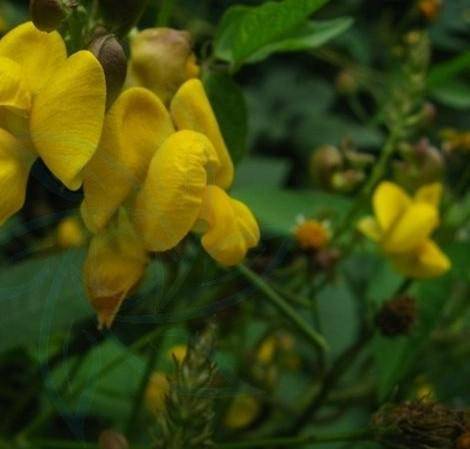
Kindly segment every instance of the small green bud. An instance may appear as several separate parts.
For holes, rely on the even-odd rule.
[[[90,45],[89,50],[94,54],[101,64],[105,72],[107,91],[107,104],[108,108],[112,104],[119,94],[125,82],[127,71],[127,58],[122,46],[113,34],[105,34],[95,38]]]
[[[41,31],[50,32],[56,30],[67,16],[67,11],[65,6],[61,0],[30,0],[30,11],[34,25]]]
[[[310,160],[310,173],[314,183],[324,188],[331,188],[331,181],[334,174],[343,167],[344,160],[342,155],[338,148],[330,145],[323,145],[314,150]]]
[[[99,0],[100,9],[103,17],[108,28],[114,32],[119,36],[124,36],[137,24],[147,5],[148,0]]]

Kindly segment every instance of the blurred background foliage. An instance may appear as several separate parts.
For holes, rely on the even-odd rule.
[[[75,211],[81,196],[64,190],[40,164],[35,166],[29,187],[27,204],[21,214],[0,229],[1,264],[0,281],[0,428],[4,437],[40,435],[50,438],[96,440],[98,433],[108,426],[125,431],[131,440],[146,445],[152,438],[153,414],[132,409],[150,370],[172,372],[171,348],[186,343],[210,315],[222,325],[215,359],[219,371],[214,388],[218,440],[269,435],[317,394],[323,365],[313,350],[234,273],[220,270],[191,242],[163,260],[155,259],[142,287],[124,307],[111,333],[99,333],[83,291],[80,268],[85,253],[61,241],[59,223]],[[412,146],[424,138],[440,152],[457,145],[455,135],[470,131],[470,0],[445,0],[435,15],[419,8],[422,2],[406,0],[333,0],[315,14],[315,21],[335,21],[333,34],[301,51],[275,53],[254,63],[227,65],[213,54],[214,41],[222,16],[233,4],[260,5],[259,0],[178,0],[169,23],[175,28],[191,30],[203,72],[203,78],[238,168],[234,195],[249,204],[261,222],[264,242],[252,257],[253,265],[282,290],[293,292],[292,303],[321,328],[330,346],[327,365],[351,352],[369,314],[394,295],[403,281],[367,243],[355,236],[356,251],[344,255],[331,272],[316,274],[310,259],[297,248],[291,232],[299,215],[339,223],[356,195],[359,184],[339,192],[322,190],[312,179],[312,157],[324,145],[347,148],[373,157],[380,153],[388,133],[384,110],[391,86],[400,69],[399,57],[405,34],[415,28],[428,31],[433,53],[424,91],[430,118],[412,137]],[[320,412],[304,429],[327,432],[364,426],[383,401],[430,397],[454,406],[468,406],[470,402],[470,240],[469,137],[446,161],[447,196],[440,240],[453,262],[453,270],[441,279],[414,283],[410,291],[418,303],[419,321],[410,335],[391,339],[377,334],[372,337],[332,391]],[[0,0],[0,33],[28,18],[27,0]],[[233,399],[241,394],[253,399],[235,413],[250,416],[246,423],[233,425],[227,419]],[[156,1],[149,5],[139,27],[155,26],[161,4]],[[306,304],[298,303],[298,297],[315,298]],[[219,42],[218,55],[227,55]]]

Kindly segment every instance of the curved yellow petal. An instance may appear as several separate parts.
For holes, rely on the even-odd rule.
[[[154,155],[144,184],[136,199],[134,217],[137,228],[143,237],[147,248],[152,251],[166,251],[176,246],[192,229],[199,215],[206,186],[211,177],[211,173],[215,172],[219,166],[217,155],[212,144],[204,135],[191,131],[179,131],[168,138]]]
[[[428,184],[420,188],[416,193],[414,199],[415,201],[427,203],[437,208],[439,205],[442,197],[443,191],[443,187],[441,183],[435,182],[437,183]]]
[[[60,34],[56,32],[48,33],[39,31],[32,22],[27,22],[13,29],[0,40],[0,57],[8,58],[18,63],[22,68],[29,89],[35,94],[39,92],[43,87],[55,82],[55,74],[66,60],[67,56],[65,44]]]
[[[103,69],[95,57],[89,51],[80,51],[70,57],[55,74],[53,81],[43,88],[34,101],[30,123],[32,139],[38,153],[53,174],[71,190],[77,190],[82,185],[82,170],[92,157],[98,145],[103,125],[106,96],[105,79]]]
[[[367,237],[375,242],[379,241],[382,237],[382,231],[377,221],[374,217],[365,217],[358,222],[357,228]]]
[[[217,152],[221,165],[219,170],[216,176],[215,183],[224,189],[228,189],[232,185],[234,174],[234,170],[233,163],[220,130],[217,120],[206,94],[202,82],[198,79],[191,79],[182,85],[173,99],[171,105],[171,113],[178,129],[182,130],[186,129],[199,132],[207,136],[214,146]]]
[[[414,251],[406,254],[395,256],[391,259],[395,267],[399,272],[408,277],[421,279],[441,276],[451,268],[451,263],[449,259],[432,240],[428,239]]]
[[[29,110],[31,106],[31,95],[27,87],[25,79],[20,65],[11,59],[0,57],[0,106],[17,109],[24,111]]]
[[[242,203],[233,199],[223,190],[217,186],[208,186],[205,192],[200,214],[199,219],[206,223],[207,227],[202,238],[202,244],[206,251],[216,260],[223,265],[232,266],[241,263],[249,249],[254,247],[258,244],[260,236],[259,228],[255,218],[249,209]]]
[[[144,180],[151,160],[155,152],[163,142],[167,138],[175,131],[168,112],[159,98],[146,89],[138,88],[133,88],[124,92],[116,101],[106,117],[101,141],[98,149],[89,164],[84,169],[84,200],[82,206],[82,215],[87,226],[92,232],[96,232],[104,227],[119,207],[128,197]]]
[[[9,218],[19,210],[20,210],[24,203],[27,183],[29,171],[33,162],[33,157],[28,158],[20,141],[4,130],[0,128],[0,226]]]
[[[384,236],[382,244],[386,252],[395,253],[400,253],[407,252],[421,245],[438,225],[439,221],[438,212],[435,208],[426,203],[413,203],[399,219],[397,223],[392,228],[388,234]]]
[[[393,225],[404,212],[411,203],[411,200],[403,189],[397,185],[386,181],[379,184],[373,195],[373,207],[375,215],[381,228],[384,232],[388,232]]]
[[[97,313],[100,328],[109,328],[112,324],[116,315],[127,296],[143,277],[148,260],[147,254],[141,240],[136,233],[125,212],[121,210],[115,222],[102,232],[93,236],[84,266],[84,277],[87,293],[91,304]]]

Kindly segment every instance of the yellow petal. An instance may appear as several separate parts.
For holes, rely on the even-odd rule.
[[[97,313],[100,328],[109,328],[112,324],[117,313],[123,302],[131,291],[139,282],[143,276],[148,261],[147,254],[140,239],[125,213],[122,209],[119,215],[113,223],[107,229],[93,237],[84,266],[84,277],[88,296],[91,304]]]
[[[441,183],[437,182],[423,186],[416,192],[415,197],[415,201],[428,203],[436,208],[438,207],[442,197],[443,191],[443,187]]]
[[[168,138],[154,155],[144,184],[136,199],[134,218],[138,229],[144,239],[147,249],[154,251],[166,251],[176,246],[189,232],[193,227],[199,214],[205,189],[212,172],[218,170],[218,158],[212,144],[204,135],[191,131],[179,131]]]
[[[382,238],[382,231],[375,218],[371,217],[365,217],[359,221],[357,226],[359,230],[366,236],[370,239],[376,242]]]
[[[89,229],[94,232],[102,229],[119,207],[138,186],[144,181],[147,170],[154,153],[167,137],[175,131],[168,112],[160,100],[148,90],[140,88],[133,88],[124,92],[114,104],[106,118],[101,141],[97,151],[84,171],[84,201],[82,205],[82,215]]]
[[[2,225],[5,221],[19,210],[24,204],[26,189],[29,171],[33,161],[33,158],[28,159],[25,153],[20,141],[4,130],[0,129],[0,225]]]
[[[31,95],[27,87],[21,66],[19,64],[8,58],[0,57],[0,106],[17,109],[25,111],[30,109],[31,105]]]
[[[373,196],[373,207],[378,223],[383,231],[386,233],[404,212],[411,203],[410,199],[404,190],[394,183],[388,182],[382,182],[376,189]]]
[[[426,203],[413,203],[399,219],[397,223],[392,228],[389,233],[384,236],[382,243],[384,250],[391,253],[400,253],[407,252],[417,247],[423,243],[437,226],[439,221],[438,213],[435,208]]]
[[[421,279],[441,276],[450,269],[451,263],[448,258],[432,240],[427,240],[415,250],[409,253],[392,257],[392,261],[398,271],[408,277]]]
[[[201,81],[197,79],[191,79],[184,84],[178,91],[172,101],[171,106],[171,112],[178,129],[186,129],[199,132],[207,136],[214,146],[217,152],[221,166],[216,176],[215,183],[224,189],[228,189],[231,185],[233,181],[234,173],[233,163],[223,138],[216,118],[206,94],[203,85]]]
[[[76,190],[82,185],[82,169],[89,162],[98,146],[103,124],[106,95],[105,80],[102,67],[95,57],[88,51],[80,51],[69,58],[55,74],[53,79],[38,95],[33,103],[31,122],[31,132],[33,142],[40,156],[53,174],[71,190]]]
[[[52,83],[56,73],[67,58],[66,48],[63,40],[59,33],[55,32],[49,33],[41,32],[34,26],[32,22],[28,22],[15,28],[3,37],[0,41],[0,57],[6,57],[18,63],[22,68],[29,89],[34,94],[38,93],[43,87]]]
[[[206,251],[216,260],[223,265],[230,266],[238,264],[244,259],[248,250],[258,244],[260,236],[259,227],[251,211],[242,203],[233,199],[223,190],[217,186],[209,186],[206,190],[199,218],[207,224],[207,228],[202,238],[202,244]]]

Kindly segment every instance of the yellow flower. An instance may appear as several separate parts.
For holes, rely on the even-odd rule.
[[[159,416],[165,409],[165,403],[167,394],[169,393],[170,387],[167,377],[164,373],[160,372],[156,372],[152,374],[152,375],[147,386],[145,394],[145,399],[146,405],[148,410],[156,416]]]
[[[237,430],[249,427],[259,416],[261,412],[261,404],[254,396],[246,394],[239,394],[232,401],[224,418],[224,424],[228,429]]]
[[[62,248],[80,247],[83,246],[86,240],[85,229],[84,231],[83,225],[78,218],[73,216],[65,218],[58,224],[57,229],[57,245]]]
[[[426,278],[439,276],[449,270],[451,265],[448,258],[429,237],[438,226],[439,222],[439,214],[438,207],[442,194],[442,184],[436,183],[422,186],[411,199],[399,186],[390,182],[382,182],[375,191],[373,197],[373,206],[375,217],[367,217],[361,220],[358,226],[361,232],[381,246],[386,255],[390,258],[396,269],[404,275],[414,278]]]
[[[130,209],[137,231],[148,251],[158,252],[170,250],[177,245],[192,231],[202,233],[202,245],[211,256],[223,265],[234,265],[240,263],[250,248],[257,245],[259,238],[259,229],[255,219],[247,207],[229,196],[226,192],[233,180],[233,165],[213,111],[200,81],[194,78],[186,82],[179,90],[172,101],[170,114],[158,97],[144,88],[132,88],[124,92],[118,99],[107,116],[99,149],[86,169],[84,180],[84,201],[82,205],[82,215],[91,232],[101,232],[119,208],[124,205]]]
[[[186,356],[187,352],[187,345],[179,345],[172,347],[168,352],[168,356],[172,361],[174,357],[179,363],[182,363]]]
[[[147,253],[125,211],[121,209],[113,222],[103,231],[95,235],[92,239],[84,266],[84,276],[87,292],[92,306],[97,313],[100,328],[109,328],[112,324],[117,313],[123,302],[131,291],[135,288],[143,276],[148,262]]]
[[[70,189],[77,190],[82,185],[82,170],[92,157],[97,147],[103,124],[106,94],[104,73],[97,59],[88,51],[81,51],[67,58],[65,43],[57,32],[43,33],[36,29],[32,23],[25,23],[12,30],[0,40],[0,187],[2,194],[0,201],[0,225],[23,206],[28,175],[31,167],[36,158],[40,157],[53,174]]]
[[[308,249],[317,250],[325,247],[329,243],[330,237],[330,232],[326,224],[313,219],[306,220],[305,218],[301,217],[294,231],[295,238],[302,249]]]

